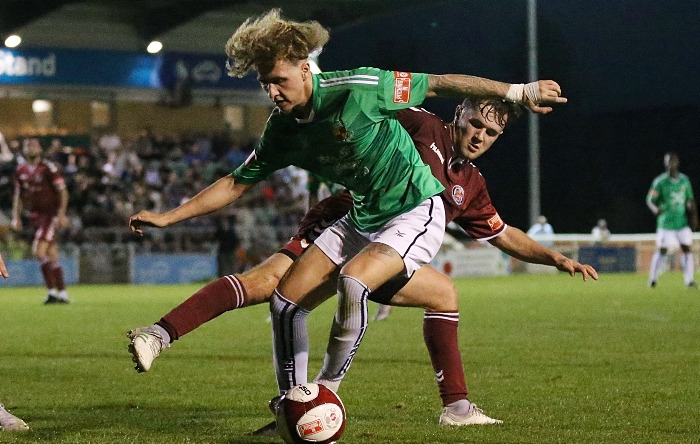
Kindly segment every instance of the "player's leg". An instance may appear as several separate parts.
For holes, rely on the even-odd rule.
[[[56,287],[55,276],[52,267],[52,259],[50,258],[48,253],[50,245],[47,241],[43,239],[41,230],[38,230],[32,245],[32,253],[39,263],[40,268],[47,290],[47,296],[43,304],[52,304],[61,302],[58,297],[58,291]]]
[[[391,305],[396,305],[425,308],[423,328],[424,339],[436,377],[443,406],[439,422],[444,425],[472,425],[499,424],[503,421],[491,418],[468,400],[468,393],[458,341],[458,327],[459,317],[458,306],[459,296],[453,281],[443,274],[429,266],[423,266],[390,301]]]
[[[279,391],[280,395],[295,385],[307,382],[308,355],[309,345],[306,319],[311,310],[329,298],[333,293],[334,278],[337,274],[337,266],[314,244],[293,264],[274,291],[270,301],[270,307],[273,332],[273,352]]]
[[[228,311],[268,302],[271,294],[293,261],[288,255],[278,252],[257,266],[242,274],[225,276],[205,286],[172,310],[152,326],[136,328],[126,334],[131,339],[129,350],[136,365],[135,369],[140,372],[148,371],[157,356],[174,341],[205,323]]]
[[[694,258],[692,252],[692,231],[689,227],[685,227],[677,233],[678,239],[682,252],[682,265],[684,276],[684,284],[690,288],[697,288],[697,284],[694,280]]]
[[[656,238],[656,249],[652,257],[648,283],[649,287],[654,288],[657,284],[658,277],[664,265],[668,242],[669,232],[662,229],[657,229]]]
[[[47,251],[47,255],[50,262],[50,272],[53,278],[53,283],[57,292],[57,298],[59,303],[68,303],[69,301],[64,279],[64,274],[59,260],[58,247],[54,239],[50,239]]]
[[[343,266],[338,282],[338,308],[334,319],[326,355],[324,361],[324,368],[333,379],[340,379],[348,370],[363,338],[368,319],[367,300],[369,294],[393,277],[399,274],[410,276],[424,264],[428,263],[438,251],[444,232],[444,208],[440,197],[427,200],[415,209],[391,220],[379,231],[366,236],[372,241]],[[326,236],[329,230],[315,242],[319,247],[333,250],[329,245],[330,235]],[[345,221],[341,220],[333,228],[333,232]],[[352,237],[348,231],[348,239]]]

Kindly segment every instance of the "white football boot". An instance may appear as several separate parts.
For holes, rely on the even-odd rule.
[[[132,360],[136,365],[135,369],[139,372],[147,372],[151,367],[154,359],[159,356],[162,350],[171,346],[164,341],[162,335],[154,327],[141,327],[132,330],[127,333],[127,337],[132,340],[127,348],[132,355]]]
[[[11,431],[28,431],[29,429],[28,425],[21,419],[13,415],[7,411],[2,403],[0,403],[0,430]]]
[[[459,414],[452,411],[447,407],[444,408],[439,419],[439,425],[446,425],[461,426],[468,425],[476,425],[503,424],[502,420],[495,419],[488,416],[484,413],[482,409],[478,408],[475,404],[471,404],[469,411],[464,414]]]

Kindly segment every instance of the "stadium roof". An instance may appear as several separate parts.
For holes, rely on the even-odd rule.
[[[280,7],[284,16],[296,20],[317,20],[327,27],[337,28],[357,22],[369,17],[437,3],[441,0],[405,0],[398,2],[383,0],[145,0],[0,0],[0,35],[3,39],[14,32],[22,36],[24,46],[38,47],[83,48],[141,51],[152,40],[156,39],[162,42],[166,51],[210,53],[220,53],[228,37],[246,17],[260,14],[274,7]]]

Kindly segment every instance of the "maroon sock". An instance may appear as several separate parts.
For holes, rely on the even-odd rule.
[[[60,291],[65,290],[65,286],[63,273],[61,265],[57,262],[52,262],[51,271],[55,287]]]
[[[44,278],[47,289],[51,290],[51,289],[55,288],[54,283],[54,279],[51,267],[51,263],[49,259],[43,259],[40,264],[41,271]]]
[[[167,331],[171,338],[171,342],[188,333],[205,323],[228,311],[249,305],[246,289],[235,275],[229,275],[221,278],[205,286],[162,318],[156,323]]]
[[[440,396],[444,406],[456,401],[467,398],[467,390],[458,342],[458,328],[459,312],[440,313],[434,312],[425,312],[423,330],[425,343],[427,347],[438,384]]]

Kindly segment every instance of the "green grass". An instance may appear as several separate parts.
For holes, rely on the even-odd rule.
[[[585,282],[562,275],[457,280],[461,296],[460,342],[471,399],[505,425],[448,429],[436,425],[441,405],[422,337],[422,311],[398,307],[388,320],[371,324],[362,346],[340,391],[350,417],[342,443],[700,443],[700,292],[684,289],[680,274],[663,275],[657,289],[647,289],[644,275],[606,275],[598,282]],[[127,329],[152,323],[196,290],[199,286],[85,286],[69,288],[74,302],[67,306],[42,306],[42,288],[0,289],[0,400],[33,428],[27,434],[0,433],[0,442],[107,443],[270,443],[280,440],[249,436],[249,432],[272,419],[265,404],[277,392],[271,362],[270,328],[265,305],[229,313],[183,338],[157,359],[150,373],[136,374],[127,351]],[[331,301],[309,316],[312,353],[310,366],[312,378],[319,367],[334,306]]]

